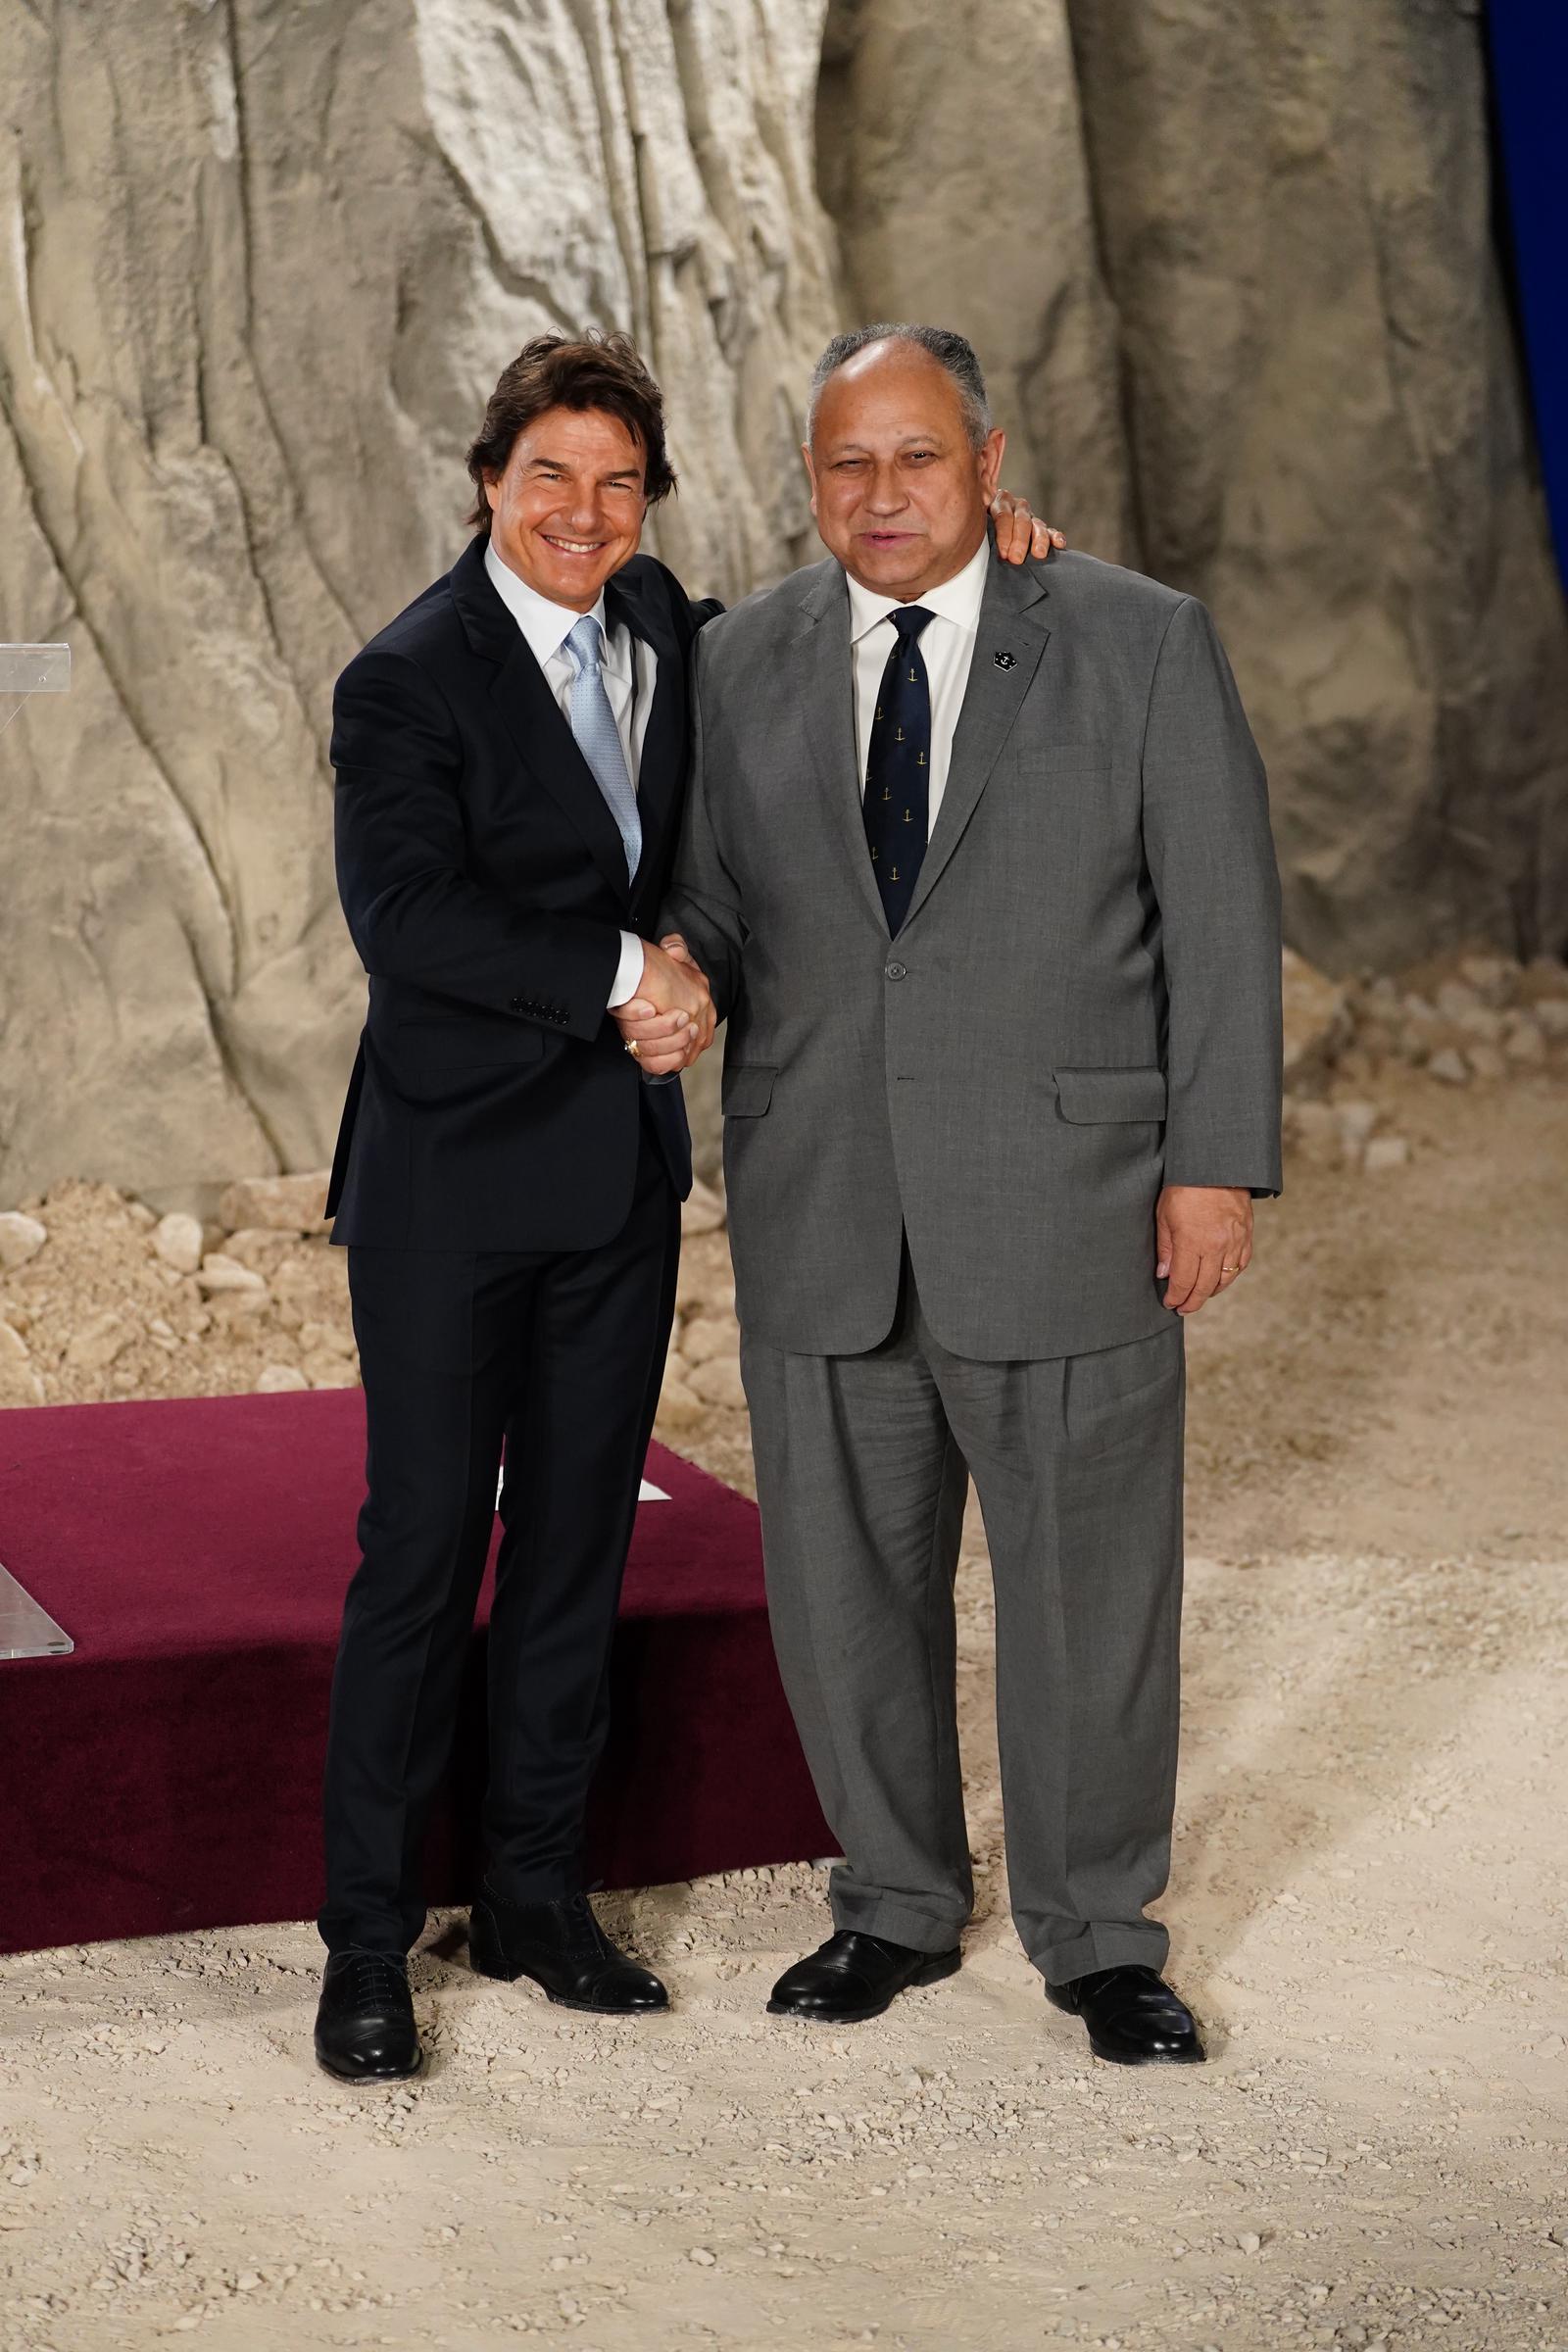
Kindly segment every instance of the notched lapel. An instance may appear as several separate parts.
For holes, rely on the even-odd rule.
[[[966,690],[953,743],[946,788],[905,923],[911,921],[948,863],[978,804],[1038,669],[1051,633],[1046,617],[1048,591],[1035,577],[1031,566],[1009,566],[993,553]],[[998,654],[1011,656],[1009,663],[998,662]]]

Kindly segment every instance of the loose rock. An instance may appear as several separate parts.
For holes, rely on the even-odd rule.
[[[153,1248],[163,1261],[180,1273],[194,1273],[201,1264],[203,1252],[203,1231],[200,1221],[193,1216],[180,1212],[171,1212],[159,1221],[153,1232]]]
[[[48,1238],[46,1227],[35,1218],[23,1212],[14,1210],[0,1213],[0,1268],[15,1268],[26,1263],[42,1249]]]

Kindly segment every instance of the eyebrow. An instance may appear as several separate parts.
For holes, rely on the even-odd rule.
[[[898,445],[900,449],[911,446],[930,445],[940,445],[944,438],[939,431],[912,430],[903,435]],[[855,455],[874,455],[868,447],[852,441],[829,446],[829,458]]]
[[[565,458],[540,453],[527,461],[529,467],[545,467],[564,472],[572,471],[571,462]],[[630,463],[625,466],[613,469],[598,478],[605,481],[642,478],[644,468],[635,463]]]

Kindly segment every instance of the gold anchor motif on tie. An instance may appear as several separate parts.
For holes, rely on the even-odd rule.
[[[912,813],[907,808],[904,813],[904,821],[906,825],[912,822]]]
[[[899,873],[896,865],[891,871],[890,880],[896,884],[900,879]]]
[[[902,727],[896,730],[895,739],[896,742],[903,743],[906,739]]]
[[[875,721],[879,723],[883,720],[883,708],[879,705],[876,710],[875,714]]]
[[[913,683],[918,682],[916,669],[911,668],[907,674],[908,682]]]
[[[885,786],[881,797],[884,803],[890,802],[892,797],[890,786]]]
[[[916,765],[924,768],[927,764],[927,760],[925,753],[921,752],[916,754]]]
[[[878,852],[877,848],[873,843],[870,853],[872,861],[876,862],[878,858]]]

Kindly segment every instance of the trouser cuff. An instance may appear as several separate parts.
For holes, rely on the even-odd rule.
[[[1170,1950],[1167,1931],[1155,1921],[1138,1924],[1118,1923],[1084,1926],[1077,1934],[1058,1936],[1029,1952],[1031,1961],[1051,1985],[1062,1985],[1092,1972],[1121,1966],[1148,1966],[1162,1974]]]
[[[857,1891],[849,1894],[833,1893],[831,1908],[836,1930],[867,1934],[923,1953],[936,1954],[951,1951],[957,1945],[968,1916],[941,1918],[913,1907],[902,1899]]]

